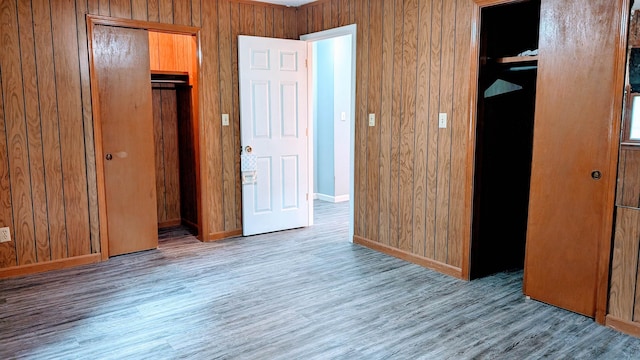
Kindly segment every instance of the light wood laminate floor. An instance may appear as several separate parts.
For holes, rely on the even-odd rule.
[[[536,359],[544,357],[555,359],[640,359],[640,340],[598,325],[588,318],[523,298],[521,272],[503,273],[470,282],[461,281],[348,242],[348,204],[316,204],[316,225],[308,228],[204,244],[180,231],[163,232],[160,249],[112,258],[108,262],[20,278],[0,280],[0,359],[219,359]]]

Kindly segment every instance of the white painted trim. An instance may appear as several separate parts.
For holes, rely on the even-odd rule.
[[[322,201],[337,203],[342,202],[349,201],[350,198],[349,195],[345,195],[333,196],[324,194],[316,193],[315,193],[313,198]]]
[[[349,199],[354,198],[354,181],[355,169],[354,165],[355,143],[355,124],[357,120],[355,114],[356,70],[357,28],[356,24],[349,25],[323,31],[300,36],[300,40],[306,41],[310,43],[321,40],[348,35],[352,35],[352,58],[351,101],[351,118],[350,140],[351,144],[350,159]],[[354,231],[354,202],[349,200],[349,241],[353,241]],[[308,128],[310,128],[309,138],[309,142],[311,150],[309,153],[311,157],[309,164],[313,164],[313,143],[312,128],[313,120],[311,114],[309,118]],[[309,189],[313,189],[312,174],[310,174],[311,184]],[[308,74],[311,75],[311,70],[312,63],[308,68]],[[312,101],[312,91],[308,91],[310,98]],[[313,208],[313,201],[309,201],[311,208]],[[310,52],[312,48],[311,43],[308,48]],[[313,85],[308,83],[311,90]],[[312,57],[308,54],[308,59]],[[309,110],[313,106],[308,106]]]

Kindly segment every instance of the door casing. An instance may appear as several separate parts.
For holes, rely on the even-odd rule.
[[[93,125],[96,165],[98,209],[99,215],[101,257],[103,261],[109,259],[109,251],[108,216],[106,204],[106,199],[104,165],[104,152],[102,140],[102,123],[100,115],[99,102],[100,96],[94,69],[93,48],[93,33],[95,25],[101,25],[145,30],[195,36],[198,50],[196,56],[200,57],[200,28],[189,26],[166,24],[93,15],[87,15],[87,28],[91,89]],[[198,221],[200,225],[201,232],[198,237],[202,240],[207,240],[209,232],[208,223],[204,220],[208,218],[207,206],[201,206],[206,203],[208,190],[206,184],[207,165],[206,161],[199,161],[200,187],[200,193],[198,197]],[[202,131],[198,130],[199,154],[205,154],[207,141]],[[198,112],[198,119],[201,119],[202,109],[202,91],[198,91],[198,108],[192,110]],[[198,84],[202,84],[201,61],[198,61]]]
[[[606,315],[608,294],[611,245],[611,235],[613,227],[613,209],[617,171],[620,124],[620,120],[622,116],[622,100],[625,74],[624,69],[626,53],[627,25],[629,21],[629,13],[625,12],[620,20],[620,31],[616,48],[614,88],[621,90],[612,95],[620,106],[614,108],[611,115],[613,122],[610,135],[610,148],[606,149],[611,154],[609,163],[603,180],[612,185],[607,189],[606,206],[611,205],[611,210],[603,221],[603,227],[598,246],[598,258],[597,271],[595,320],[599,323],[604,324]],[[465,225],[463,249],[462,278],[469,279],[470,274],[470,254],[472,237],[473,195],[473,186],[476,143],[477,109],[478,78],[480,69],[479,58],[480,51],[481,11],[484,7],[521,2],[524,0],[474,0],[472,18],[472,38],[470,52],[471,63],[470,72],[469,101],[471,112],[469,116],[465,187]],[[630,0],[622,0],[622,9],[630,9]]]

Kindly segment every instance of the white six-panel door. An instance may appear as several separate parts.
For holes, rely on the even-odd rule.
[[[242,200],[242,214],[243,236],[307,226],[309,222],[308,189],[307,82],[307,71],[306,67],[307,45],[302,41],[244,36],[239,36],[238,48],[239,54],[240,115],[243,168],[256,171],[243,171]]]

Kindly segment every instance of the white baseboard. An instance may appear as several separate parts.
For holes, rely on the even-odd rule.
[[[315,193],[313,197],[314,199],[324,201],[335,203],[349,201],[349,195],[330,196],[330,195]]]

